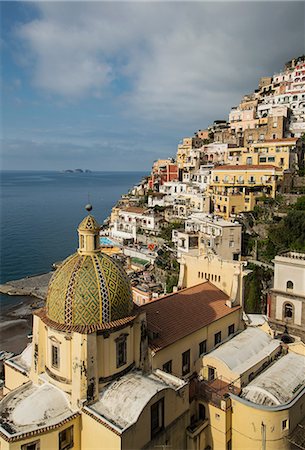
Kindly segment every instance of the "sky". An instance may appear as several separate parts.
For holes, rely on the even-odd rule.
[[[291,58],[305,53],[305,31],[304,2],[283,1],[247,2],[186,2],[160,1],[149,2],[144,0],[136,2],[68,2],[1,2],[1,58],[2,62],[1,139],[1,168],[7,170],[61,170],[71,168],[113,171],[149,171],[155,159],[175,156],[179,140],[209,126],[215,119],[227,119],[231,107],[239,103],[243,95],[256,89],[260,77],[274,75]]]

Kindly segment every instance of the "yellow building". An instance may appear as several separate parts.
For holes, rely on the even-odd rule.
[[[281,170],[273,165],[259,166],[261,165],[240,165],[228,166],[218,166],[211,171],[210,194],[211,192],[215,212],[226,219],[230,217],[245,211],[251,211],[257,203],[260,198],[264,196],[271,198],[275,198],[278,177],[281,172]]]
[[[183,169],[185,166],[189,157],[190,157],[190,153],[192,149],[192,138],[184,138],[181,144],[178,145],[176,161],[179,169]]]
[[[246,268],[247,263],[245,262],[232,260],[226,260],[213,253],[213,248],[212,250],[201,255],[182,254],[179,261],[180,263],[179,286],[188,288],[204,281],[208,281],[227,295],[228,295],[231,303],[243,306],[244,282],[244,278],[249,272]]]
[[[292,169],[293,170],[298,168],[298,158],[296,146],[298,140],[294,138],[287,138],[285,139],[275,139],[263,142],[255,143],[250,146],[247,152],[243,152],[242,155],[240,164],[268,165],[272,164],[281,169],[281,175],[284,170]]]
[[[272,338],[272,332],[268,327],[244,331],[241,306],[211,282],[207,281],[158,299],[140,307],[133,305],[129,280],[120,265],[100,251],[98,222],[89,214],[78,227],[79,245],[77,252],[66,259],[54,274],[49,285],[46,306],[34,313],[33,342],[21,354],[5,362],[5,397],[0,401],[0,450],[126,450],[165,448],[195,450],[261,449],[268,450],[290,450],[293,441],[300,448],[305,395],[305,345],[298,342],[288,345]]]
[[[112,259],[100,251],[99,236],[100,227],[92,216],[88,215],[79,226],[79,246],[77,252],[63,262],[50,281],[46,306],[34,313],[33,342],[22,354],[7,361],[5,369],[6,374],[4,391],[6,395],[0,403],[0,450],[66,450],[121,449],[150,448],[169,443],[175,449],[186,447],[185,430],[189,423],[188,382],[158,370],[150,370],[148,354],[146,316],[140,310],[134,308],[129,280],[123,269]]]

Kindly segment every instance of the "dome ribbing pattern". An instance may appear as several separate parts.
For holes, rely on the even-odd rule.
[[[99,240],[100,225],[93,216],[89,214],[83,219],[78,228],[79,240],[79,247],[77,252],[66,259],[53,275],[49,284],[45,313],[47,318],[55,324],[65,326],[69,329],[92,329],[92,327],[109,324],[120,319],[127,318],[133,310],[132,294],[129,280],[123,268],[109,256],[101,252]],[[86,209],[91,211],[92,205],[87,205]]]
[[[46,306],[48,318],[57,323],[64,324],[70,326],[88,326],[108,323],[128,316],[133,309],[132,295],[129,281],[127,276],[123,269],[114,261],[108,256],[100,252],[92,255],[82,255],[76,253],[65,260],[55,273],[50,281]]]

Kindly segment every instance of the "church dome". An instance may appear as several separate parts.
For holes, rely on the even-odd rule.
[[[133,308],[132,295],[129,280],[123,268],[109,256],[101,252],[99,242],[99,226],[95,219],[89,215],[81,223],[78,228],[80,245],[78,251],[66,259],[56,271],[50,282],[47,296],[46,309],[46,317],[55,323],[64,325],[70,328],[88,328],[100,324],[105,325],[109,323],[129,316]]]

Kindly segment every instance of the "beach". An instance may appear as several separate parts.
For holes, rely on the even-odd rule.
[[[11,306],[8,301],[5,307],[1,307],[0,318],[0,334],[1,350],[19,353],[26,347],[30,340],[29,336],[31,335],[33,319],[32,315],[35,310],[44,306],[47,292],[48,284],[53,272],[49,273],[8,282],[0,286],[0,293],[15,296],[20,296],[20,302],[12,301]]]

